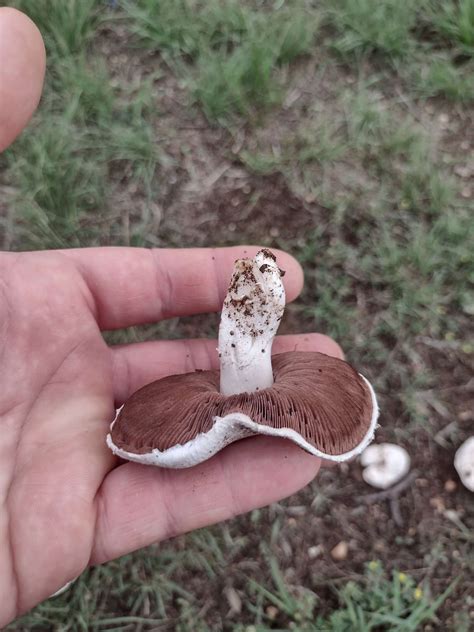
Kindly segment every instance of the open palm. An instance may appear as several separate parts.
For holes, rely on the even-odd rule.
[[[115,409],[137,388],[164,375],[218,366],[215,340],[163,341],[108,347],[100,332],[174,316],[220,310],[235,258],[255,253],[256,247],[213,250],[158,250],[107,248],[30,253],[0,253],[0,627],[44,599],[91,564],[101,563],[158,540],[224,519],[288,495],[310,481],[319,468],[319,461],[288,442],[269,438],[254,438],[236,443],[202,465],[186,470],[167,470],[118,461],[107,448],[104,440]],[[39,97],[44,69],[41,38],[30,22],[16,11],[0,9],[0,51],[8,60],[8,44],[12,44],[12,65],[22,67],[1,77],[7,65],[0,66],[0,114],[12,111],[12,116],[0,119],[0,150],[8,144],[26,123]],[[273,347],[276,353],[297,347],[341,356],[340,348],[328,338],[317,335],[279,338]],[[289,256],[278,252],[279,264],[288,271],[284,283],[290,300],[301,290],[302,276],[298,264]],[[19,86],[31,90],[18,98],[14,81],[30,72],[31,76]]]
[[[189,470],[173,471],[127,463],[119,465],[105,445],[105,436],[115,408],[140,386],[164,375],[218,365],[215,340],[159,341],[108,348],[100,331],[176,315],[216,310],[222,300],[234,260],[246,251],[252,255],[255,248],[241,248],[188,250],[94,249],[18,254],[0,253],[0,352],[2,371],[0,402],[0,492],[3,502],[0,527],[0,594],[4,595],[1,624],[45,598],[90,564],[103,562],[158,540],[217,521],[286,496],[308,482],[315,475],[320,462],[286,441],[258,438],[234,444],[209,461]],[[275,351],[304,348],[339,354],[337,345],[323,336],[281,336],[275,344]],[[291,299],[299,289],[301,277],[296,262],[280,252],[279,259],[288,272],[287,292]]]

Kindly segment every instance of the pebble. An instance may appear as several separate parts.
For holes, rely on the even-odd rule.
[[[430,499],[430,504],[438,513],[442,513],[446,509],[445,504],[441,496],[435,496]]]
[[[242,607],[242,601],[240,597],[235,588],[231,587],[227,587],[224,591],[226,597],[230,607],[232,614],[240,614]]]
[[[455,491],[457,487],[457,486],[456,482],[451,479],[449,479],[445,482],[444,487],[444,488],[446,492],[451,493]]]
[[[265,611],[268,618],[272,621],[274,621],[277,617],[279,613],[278,607],[271,605],[267,607]]]
[[[323,547],[320,545],[315,545],[317,546],[313,546],[309,547],[307,552],[310,559],[314,559],[320,556],[323,552]]]
[[[349,548],[347,541],[340,541],[330,552],[332,558],[337,561],[341,561],[345,560],[348,556]]]
[[[460,177],[464,179],[467,179],[471,177],[472,173],[472,169],[467,165],[457,165],[454,169],[454,173]]]
[[[441,127],[445,128],[448,124],[450,119],[449,120],[449,116],[445,113],[443,113],[438,116],[438,120],[441,126]]]

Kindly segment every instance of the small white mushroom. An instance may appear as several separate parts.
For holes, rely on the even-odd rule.
[[[363,467],[362,476],[365,482],[374,487],[381,489],[387,489],[401,480],[408,472],[410,468],[410,457],[407,451],[403,448],[395,444],[387,443],[369,445],[362,453],[360,457],[360,462]]]
[[[455,455],[454,462],[454,466],[464,486],[471,491],[474,491],[474,436],[471,436],[459,447]]]

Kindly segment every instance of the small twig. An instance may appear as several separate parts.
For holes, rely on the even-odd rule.
[[[434,339],[424,336],[417,336],[416,341],[421,343],[427,346],[435,349],[439,351],[456,351],[460,349],[462,344],[459,340],[445,341]]]
[[[398,498],[389,498],[389,502],[391,513],[394,521],[397,526],[402,527],[404,523],[404,521],[401,514],[399,500]]]
[[[409,486],[418,475],[418,471],[413,469],[404,479],[394,486],[386,490],[358,497],[358,500],[368,503],[377,502],[383,500],[387,500],[398,499],[399,495]]]
[[[404,479],[394,486],[389,489],[359,497],[358,499],[366,503],[372,503],[385,500],[388,500],[392,517],[395,523],[398,527],[402,527],[404,523],[400,508],[399,499],[400,494],[411,484],[418,474],[418,470],[412,470]]]
[[[452,421],[442,428],[442,429],[438,431],[434,437],[434,441],[444,448],[449,449],[450,445],[446,439],[448,437],[455,431],[458,430],[458,421]]]

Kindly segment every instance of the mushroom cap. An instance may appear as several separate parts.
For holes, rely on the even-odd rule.
[[[364,468],[362,474],[364,481],[374,487],[381,489],[387,489],[402,479],[408,472],[410,468],[410,457],[407,451],[403,448],[395,444],[387,443],[369,445],[362,453],[360,459],[361,464]]]
[[[455,455],[454,462],[454,466],[464,486],[471,491],[474,491],[474,436],[471,436],[459,447]]]
[[[329,460],[343,461],[359,453],[372,440],[378,415],[378,408],[373,389],[365,378],[359,374],[345,361],[315,352],[298,352],[294,351],[273,356],[274,383],[272,387],[257,391],[224,396],[219,391],[219,371],[197,371],[193,373],[170,376],[152,383],[135,392],[118,413],[106,441],[114,453],[129,460],[168,467],[187,467],[205,460],[233,441],[254,434],[272,435],[290,439],[309,452]]]

